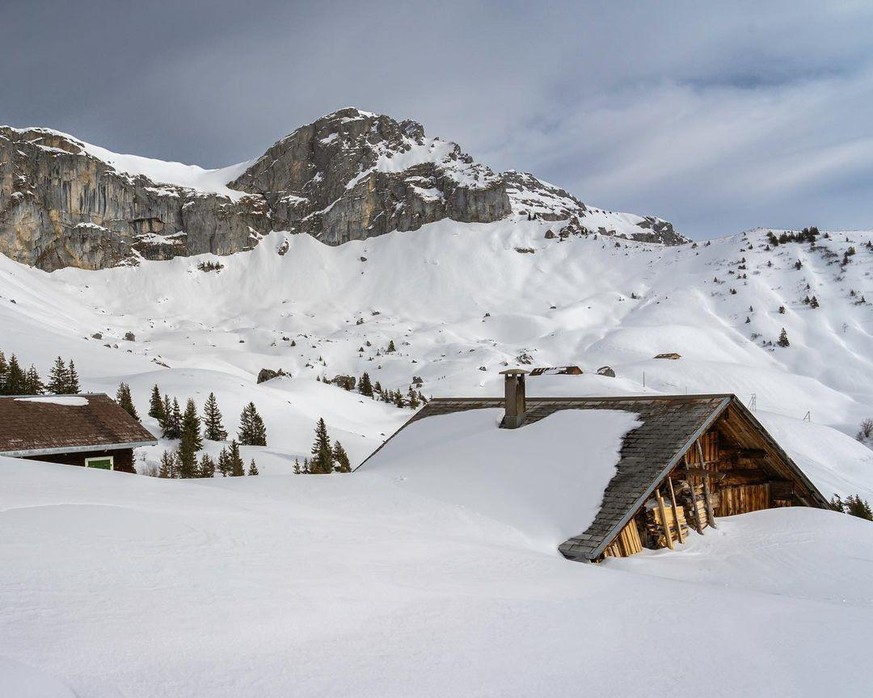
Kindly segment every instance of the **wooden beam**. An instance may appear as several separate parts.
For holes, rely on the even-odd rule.
[[[699,512],[697,506],[697,498],[694,483],[689,479],[684,482],[689,488],[691,496],[692,510],[692,521],[695,527],[695,529],[699,534],[703,534],[703,527],[699,516]]]
[[[708,523],[712,528],[716,528],[714,513],[711,500],[709,486],[709,473],[705,473],[702,479],[704,494],[704,499]],[[698,439],[697,444],[698,452],[700,456],[701,462],[703,462],[703,455],[699,440]]]
[[[664,530],[665,540],[669,549],[673,550],[674,548],[672,537],[667,519],[666,510],[664,500],[660,493],[660,491],[656,489],[656,497],[660,513],[662,528]]]
[[[688,474],[688,475],[705,476],[713,477],[720,480],[727,476],[727,474],[722,472],[713,471],[707,470],[703,468],[693,467],[686,467],[685,470]]]
[[[667,480],[671,497],[672,511],[677,532],[678,541],[680,544],[684,544],[684,536],[678,514],[678,508],[674,488],[671,477],[668,476]]]

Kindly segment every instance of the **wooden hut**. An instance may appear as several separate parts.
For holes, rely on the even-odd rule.
[[[133,448],[158,443],[152,435],[113,400],[103,393],[74,395],[1,397],[0,402],[0,456],[5,456],[134,473]]]
[[[690,529],[702,533],[721,517],[763,509],[790,506],[829,507],[828,502],[748,409],[732,394],[563,398],[525,398],[523,371],[506,376],[508,403],[500,399],[433,399],[406,424],[437,415],[507,406],[514,412],[500,423],[503,428],[521,429],[561,410],[620,410],[634,413],[642,424],[624,436],[616,471],[603,492],[601,508],[588,528],[560,544],[559,551],[570,560],[597,561],[610,556],[628,556],[647,548],[672,547],[683,542]]]

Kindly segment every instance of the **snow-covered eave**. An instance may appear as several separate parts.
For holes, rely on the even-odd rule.
[[[134,442],[118,443],[98,443],[86,445],[37,449],[27,449],[7,451],[0,451],[0,456],[13,457],[24,457],[86,452],[100,450],[123,450],[155,445],[159,442],[155,438],[154,440]]]

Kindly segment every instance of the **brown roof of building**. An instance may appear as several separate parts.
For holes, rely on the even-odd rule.
[[[827,501],[737,398],[730,394],[667,396],[658,395],[573,398],[528,398],[524,424],[530,424],[561,410],[607,409],[628,411],[639,415],[642,425],[628,433],[624,439],[616,474],[605,489],[601,509],[587,530],[564,542],[559,549],[566,557],[576,560],[592,560],[597,558],[649,496],[665,475],[674,468],[686,450],[730,408],[776,456],[785,476],[799,483],[813,505],[827,506]],[[455,399],[434,399],[411,418],[403,428],[414,421],[436,415],[479,409],[503,407],[504,401],[499,398],[459,398]]]
[[[155,443],[156,438],[106,394],[84,394],[77,396],[25,396],[0,398],[0,455],[13,456],[44,455],[88,450],[94,447],[111,450]],[[87,401],[85,405],[65,404],[75,402],[66,398],[81,398]],[[60,398],[57,403],[50,401],[55,397]]]

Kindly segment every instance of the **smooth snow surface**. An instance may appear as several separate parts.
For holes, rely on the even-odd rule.
[[[389,477],[402,487],[423,495],[459,505],[466,509],[510,525],[544,551],[556,554],[558,544],[586,530],[599,512],[604,490],[615,474],[624,435],[642,424],[633,413],[615,410],[565,410],[518,429],[499,429],[502,409],[480,409],[430,417],[413,423],[402,430],[365,464],[362,470]]]
[[[24,397],[14,398],[18,401],[42,403],[70,406],[85,406],[89,404],[87,398],[79,396],[74,396],[55,395],[51,396],[46,396]]]
[[[682,551],[649,553],[599,566],[574,563],[530,547],[512,528],[456,505],[420,495],[366,469],[344,476],[267,476],[199,481],[171,481],[0,457],[0,695],[13,697],[27,666],[47,689],[36,695],[69,698],[137,697],[436,696],[675,696],[689,684],[708,697],[763,696],[867,696],[873,679],[869,654],[873,636],[873,524],[824,510],[783,509],[720,520],[720,529],[692,538]]]

